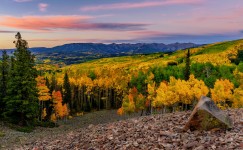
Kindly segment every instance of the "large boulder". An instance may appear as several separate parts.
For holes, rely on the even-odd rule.
[[[188,121],[184,127],[183,130],[186,131],[189,129],[193,131],[194,130],[208,130],[216,128],[223,128],[225,129],[232,128],[233,124],[231,118],[223,111],[219,109],[216,105],[210,98],[203,96],[202,96],[197,104],[194,109],[190,116]]]

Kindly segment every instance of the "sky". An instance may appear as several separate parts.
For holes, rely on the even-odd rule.
[[[243,38],[243,0],[0,0],[0,49],[14,48],[13,42],[16,33],[20,32],[23,38],[28,41],[30,47],[51,47],[68,43],[85,43],[89,42],[96,43],[161,43],[190,42],[202,44],[239,39]]]

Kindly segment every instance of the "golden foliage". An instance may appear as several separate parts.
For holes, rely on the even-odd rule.
[[[233,103],[232,107],[235,108],[243,108],[243,89],[241,88],[237,88],[234,90],[233,99]]]
[[[232,91],[234,87],[233,83],[232,83],[227,79],[217,79],[216,81],[213,89],[211,89],[211,97],[215,102],[217,104],[225,108],[226,106],[227,108],[226,101],[232,101],[233,98]]]
[[[46,80],[43,78],[45,77],[39,76],[36,78],[37,83],[37,87],[39,91],[38,93],[39,97],[38,96],[39,101],[47,101],[51,99],[51,98],[48,87],[46,85]]]
[[[51,120],[52,122],[56,122],[57,120],[57,118],[54,112],[51,116]]]
[[[46,110],[46,109],[45,107],[42,111],[42,115],[41,116],[43,120],[47,115]]]
[[[184,104],[190,104],[196,99],[194,98],[199,99],[202,95],[206,96],[207,95],[209,91],[207,87],[204,83],[203,81],[195,79],[194,75],[190,75],[190,79],[187,81],[178,79],[178,80],[173,77],[170,77],[170,81],[167,85],[165,82],[161,82],[159,87],[157,88],[156,92],[156,96],[153,102],[152,101],[152,106],[157,108],[158,107],[167,106],[171,106],[178,102],[182,102]]]

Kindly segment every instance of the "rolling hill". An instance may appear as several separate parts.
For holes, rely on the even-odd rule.
[[[176,43],[165,45],[167,44],[159,43],[146,43],[128,44],[122,43],[124,44],[119,44],[111,43],[113,44],[93,43],[70,43],[72,44],[67,44],[50,48],[41,47],[31,48],[29,49],[37,56],[38,62],[41,62],[42,60],[49,59],[54,63],[58,63],[63,62],[66,64],[71,64],[85,62],[89,60],[91,60],[99,58],[119,56],[123,56],[139,54],[148,54],[160,52],[173,52],[180,49],[183,49],[200,46],[199,45],[192,43]],[[9,54],[13,53],[13,49],[9,49],[8,52]],[[1,52],[0,50],[0,54],[1,56]]]
[[[130,70],[131,69],[137,69],[146,68],[154,66],[166,66],[170,63],[175,63],[178,65],[184,65],[183,61],[185,56],[185,50],[179,50],[172,53],[166,54],[158,53],[146,55],[139,54],[141,55],[125,56],[119,57],[105,58],[94,60],[84,63],[78,64],[74,64],[66,67],[63,69],[67,69],[71,71],[78,67],[81,72],[100,68],[101,69],[110,68],[108,69],[117,68],[121,68]],[[236,59],[238,50],[243,50],[243,40],[228,41],[216,43],[205,45],[195,48],[190,48],[191,56],[191,62],[194,63],[196,62],[203,63],[209,62],[215,65],[230,65],[233,60]]]

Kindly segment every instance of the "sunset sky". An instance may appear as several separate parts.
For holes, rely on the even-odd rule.
[[[243,0],[0,0],[0,49],[9,48],[14,48],[13,42],[15,33],[19,31],[28,42],[30,47],[51,47],[68,43],[92,42],[113,43],[133,43],[144,42],[149,43],[153,42],[158,43],[191,42],[200,44],[205,43],[209,43],[243,38]]]

